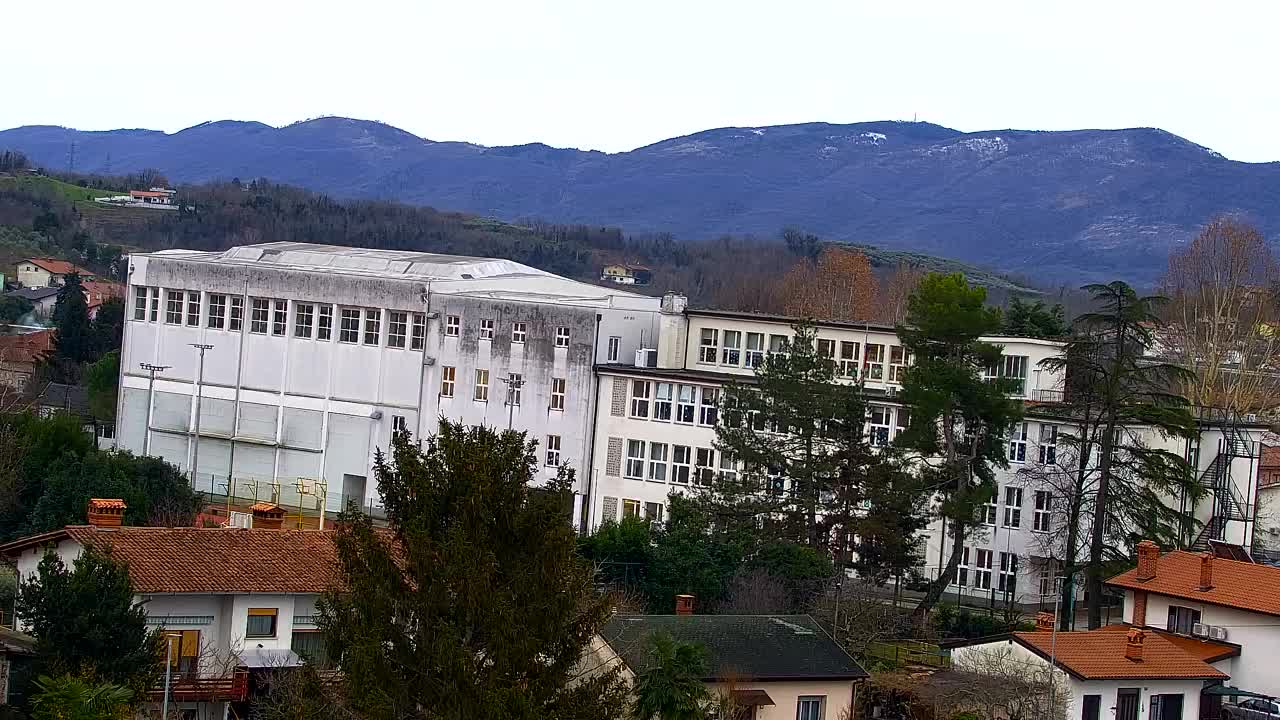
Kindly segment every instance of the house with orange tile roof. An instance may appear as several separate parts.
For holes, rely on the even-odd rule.
[[[69,262],[51,257],[35,257],[22,260],[17,263],[17,280],[20,285],[28,288],[51,287],[63,285],[66,275],[74,273],[78,274],[82,280],[93,280],[95,276],[93,272]]]
[[[69,527],[0,544],[0,557],[24,579],[34,576],[45,553],[52,550],[69,567],[88,546],[110,550],[113,556],[127,563],[133,587],[148,616],[148,624],[163,628],[171,643],[171,701],[178,709],[196,711],[200,717],[227,716],[229,710],[244,718],[254,673],[265,669],[294,666],[310,660],[323,662],[324,650],[316,625],[316,602],[320,594],[336,582],[337,559],[332,532],[282,529],[279,508],[269,503],[254,507],[254,528],[200,527],[125,527],[127,504],[119,499],[91,498],[87,509],[88,525]],[[162,689],[156,689],[151,700],[161,702]]]

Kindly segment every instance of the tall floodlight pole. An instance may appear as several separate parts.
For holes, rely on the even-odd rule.
[[[516,396],[519,392],[523,385],[523,378],[515,378],[509,377],[501,380],[508,385],[507,402],[509,414],[508,421],[508,430],[513,430],[513,416]]]
[[[210,344],[190,343],[191,346],[199,350],[198,375],[196,389],[196,405],[195,410],[196,418],[192,465],[190,477],[194,489],[196,483],[198,466],[198,458],[201,424],[201,408],[204,361],[206,351],[215,347]]]
[[[1049,709],[1051,713],[1054,706],[1056,685],[1054,673],[1056,669],[1056,638],[1059,626],[1058,614],[1060,610],[1061,589],[1063,581],[1067,580],[1067,576],[1055,576],[1054,581],[1055,599],[1054,618],[1051,639],[1051,646],[1049,664]]]
[[[152,421],[155,373],[168,369],[170,366],[147,363],[140,363],[140,367],[149,372],[148,398],[148,409],[146,415],[146,426],[144,429],[144,435],[143,456],[149,456],[149,445]]]

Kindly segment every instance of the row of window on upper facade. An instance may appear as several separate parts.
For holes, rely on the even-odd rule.
[[[160,296],[164,296],[164,324],[243,332],[245,319],[244,297],[215,293],[204,293],[205,302],[201,292],[137,286],[134,293],[133,320],[143,322],[160,322]],[[290,304],[292,304],[292,337],[331,342],[334,338],[335,305],[268,298],[251,297],[248,331],[253,334],[285,336],[290,334]],[[384,311],[376,308],[337,306],[337,342],[381,346],[384,342],[382,331]],[[391,310],[385,312],[387,331],[385,341],[387,347],[421,350],[425,347],[426,314]],[[443,329],[444,337],[459,337],[461,328],[461,316],[446,315]],[[512,322],[510,330],[512,343],[524,344],[528,336],[527,322]],[[570,338],[570,327],[556,327],[554,342],[556,348],[568,348]],[[483,318],[480,322],[480,340],[494,340],[495,320]]]
[[[506,385],[505,405],[520,407],[525,383],[523,374],[511,372],[507,377],[499,380]],[[474,369],[474,382],[472,386],[472,401],[488,402],[490,398],[490,370],[485,368]],[[566,406],[566,379],[561,377],[552,377],[551,381],[549,411],[564,411]],[[439,393],[440,398],[454,398],[456,394],[457,378],[456,366],[442,366]]]

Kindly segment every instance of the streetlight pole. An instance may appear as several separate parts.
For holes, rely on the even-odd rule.
[[[140,367],[149,372],[148,398],[148,409],[144,431],[143,455],[148,457],[152,421],[155,373],[161,371],[168,369],[170,366],[147,363],[140,363]]]
[[[508,421],[508,431],[513,430],[513,418],[516,395],[523,386],[523,378],[514,378],[509,376],[502,381],[508,385],[507,402],[509,414]]]
[[[1061,594],[1061,584],[1066,580],[1066,576],[1055,576],[1055,602],[1053,626],[1051,636],[1051,646],[1048,675],[1049,689],[1049,713],[1053,712],[1056,686],[1054,674],[1056,669],[1056,638],[1059,626],[1058,616]]]
[[[198,458],[201,424],[201,409],[203,374],[205,351],[215,347],[209,344],[191,343],[191,346],[199,350],[198,376],[196,385],[195,428],[195,433],[192,464],[190,476],[191,483],[194,489],[197,480]]]
[[[161,718],[167,720],[168,716],[168,709],[170,693],[173,643],[175,636],[171,633],[165,633],[166,649],[165,676],[162,705],[162,713]]]

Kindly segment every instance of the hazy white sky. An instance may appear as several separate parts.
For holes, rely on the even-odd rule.
[[[433,140],[463,140],[492,145],[541,141],[552,145],[617,151],[708,128],[814,121],[845,122],[918,118],[963,130],[1161,127],[1241,161],[1280,161],[1280,101],[1274,38],[1280,3],[1093,0],[952,1],[660,0],[360,0],[228,0],[147,4],[76,0],[0,0],[6,64],[0,127],[52,123],[86,129],[142,127],[172,131],[213,119],[259,120],[274,125],[330,114],[384,121]]]

